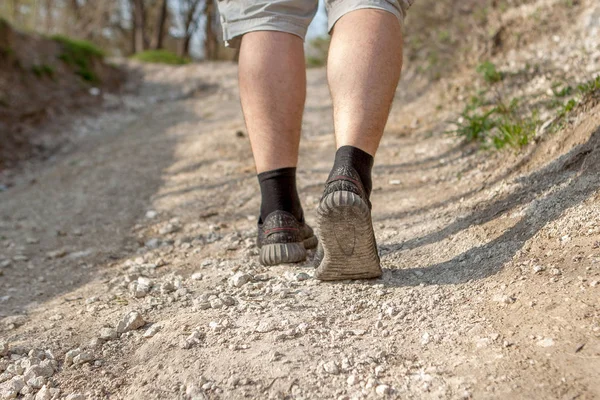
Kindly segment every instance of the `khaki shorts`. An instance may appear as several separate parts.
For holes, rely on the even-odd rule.
[[[219,0],[218,4],[223,30],[223,38],[227,46],[238,47],[243,34],[254,31],[276,31],[285,32],[296,35],[304,39],[309,25],[318,9],[318,0]],[[402,26],[407,10],[415,0],[325,0],[328,17],[328,31],[330,32],[337,21],[345,14],[358,9],[377,9],[387,11],[395,15]]]

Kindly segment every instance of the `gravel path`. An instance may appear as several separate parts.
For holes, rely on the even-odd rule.
[[[236,89],[236,66],[228,64],[177,67],[140,67],[147,79],[137,94],[113,101],[102,115],[72,124],[80,139],[68,152],[16,176],[14,184],[0,196],[0,398],[88,399],[321,398],[397,398],[434,399],[481,398],[592,399],[600,396],[600,105],[584,106],[563,132],[541,141],[521,154],[476,152],[443,133],[445,122],[457,113],[453,104],[438,106],[449,82],[428,89],[408,71],[400,87],[387,132],[376,161],[373,198],[375,228],[385,274],[381,279],[363,282],[322,283],[314,279],[311,264],[266,268],[258,265],[255,237],[258,189]],[[298,185],[309,222],[315,222],[315,208],[334,155],[330,101],[323,69],[310,70]]]

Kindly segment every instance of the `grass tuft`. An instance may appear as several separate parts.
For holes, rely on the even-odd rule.
[[[503,74],[496,69],[496,65],[489,61],[486,61],[477,66],[476,71],[481,74],[484,79],[487,83],[491,84],[499,82],[503,79]]]
[[[37,64],[32,66],[32,71],[38,78],[42,78],[45,76],[52,78],[54,77],[55,70],[52,66],[45,64]]]
[[[190,61],[166,50],[149,50],[134,54],[131,58],[138,61],[146,63],[168,64],[171,65],[181,65],[189,63]]]

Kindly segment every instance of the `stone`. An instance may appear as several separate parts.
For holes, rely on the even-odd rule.
[[[160,325],[155,324],[151,326],[144,332],[143,337],[146,338],[150,338],[160,331],[161,327]]]
[[[329,374],[334,375],[338,375],[340,372],[338,365],[337,365],[334,360],[326,362],[323,366],[323,369]]]
[[[64,362],[65,366],[69,366],[73,364],[73,359],[81,353],[81,349],[77,348],[69,351],[65,354],[65,358]]]
[[[0,356],[4,356],[8,354],[9,348],[8,343],[5,341],[1,341],[0,339]]]
[[[203,338],[203,334],[195,329],[181,344],[181,348],[185,349],[189,349],[202,342]]]
[[[349,377],[348,375],[347,382],[348,386],[354,386],[358,381],[356,375],[350,375]]]
[[[103,327],[105,328],[101,328],[99,334],[99,338],[106,341],[116,339],[118,336],[117,331],[113,328],[107,327]]]
[[[131,311],[123,317],[123,318],[118,324],[116,328],[118,334],[127,332],[138,329],[145,325],[145,321],[139,312],[135,311]]]
[[[40,389],[44,386],[46,382],[46,378],[42,376],[37,376],[37,377],[27,380],[26,384],[34,389]]]
[[[546,338],[539,340],[536,344],[541,347],[550,347],[554,345],[554,340],[550,338]]]
[[[194,280],[202,280],[203,278],[203,274],[200,272],[196,272],[191,275],[191,278]]]
[[[241,287],[252,280],[252,276],[248,274],[243,272],[237,272],[237,273],[233,275],[230,279],[230,285],[238,288]]]
[[[83,394],[79,393],[72,393],[66,397],[66,400],[85,400],[85,396]]]
[[[388,385],[382,384],[381,384],[377,386],[375,390],[377,395],[382,396],[386,396],[390,394],[391,393],[391,389]]]
[[[35,400],[50,400],[52,399],[52,395],[47,385],[44,385],[38,392],[35,397]]]
[[[75,365],[81,364],[88,363],[94,360],[94,358],[92,354],[88,352],[81,352],[81,353],[73,358],[73,364],[77,364]]]

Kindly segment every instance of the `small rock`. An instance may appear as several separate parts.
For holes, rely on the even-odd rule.
[[[203,340],[203,334],[196,330],[182,342],[181,347],[184,349],[189,349],[198,344]]]
[[[75,393],[68,395],[66,398],[66,400],[85,400],[85,396],[83,394],[79,393]]]
[[[203,278],[203,274],[199,272],[195,272],[197,273],[192,274],[191,278],[194,280],[202,280]]]
[[[550,347],[554,345],[554,340],[550,338],[546,338],[539,340],[536,344],[541,347]]]
[[[232,276],[230,280],[230,284],[235,287],[240,287],[249,282],[253,279],[252,278],[249,274],[241,272],[238,272]]]
[[[138,329],[145,325],[145,321],[139,312],[135,311],[131,311],[119,322],[116,329],[119,334],[130,331]]]
[[[69,366],[73,364],[73,359],[81,353],[81,349],[78,348],[68,351],[65,355],[64,365]]]
[[[47,258],[52,259],[61,258],[67,255],[67,253],[68,253],[66,249],[58,249],[60,250],[51,251],[47,253],[46,254]]]
[[[275,328],[274,324],[270,321],[266,320],[267,321],[261,321],[257,327],[255,329],[256,332],[261,333],[267,333],[273,331]]]
[[[148,210],[145,215],[146,218],[151,219],[155,218],[158,214],[155,210]]]
[[[386,396],[390,394],[391,393],[391,389],[388,385],[382,384],[381,384],[377,386],[375,390],[377,395],[382,396]]]
[[[348,386],[354,386],[358,381],[356,375],[351,375],[347,378],[347,382]]]
[[[0,339],[0,356],[4,356],[8,354],[9,348],[8,343],[5,341],[1,341]]]
[[[334,360],[326,362],[323,366],[324,370],[329,374],[336,375],[340,373],[338,365],[337,365]]]
[[[154,324],[144,332],[143,337],[146,338],[150,338],[160,331],[161,327],[160,325]]]
[[[90,362],[94,360],[94,358],[92,354],[88,352],[81,352],[81,353],[73,358],[73,364],[78,365],[78,364],[82,364]]]
[[[117,331],[114,329],[109,327],[105,327],[100,329],[99,336],[100,339],[108,341],[109,340],[116,339],[118,336]]]

